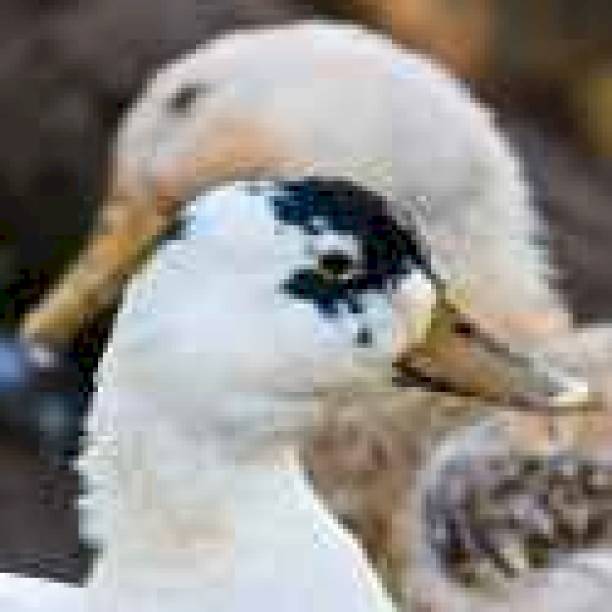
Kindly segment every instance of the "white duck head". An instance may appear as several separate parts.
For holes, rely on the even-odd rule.
[[[283,405],[293,420],[300,411],[287,407],[311,398],[328,387],[358,388],[363,385],[392,385],[399,326],[410,307],[414,326],[401,325],[401,342],[423,340],[436,298],[435,281],[417,231],[394,220],[384,199],[342,180],[312,179],[250,185],[241,183],[197,197],[180,217],[178,235],[167,240],[149,266],[129,290],[113,333],[112,360],[121,363],[115,374],[116,383],[155,392],[156,397],[174,398],[177,411],[206,406],[205,414],[191,415],[193,426],[210,421],[218,406],[217,425],[257,427],[257,397],[266,411]],[[282,427],[281,414],[274,414],[275,423],[264,421],[265,429]],[[243,406],[247,396],[252,408]]]
[[[117,320],[111,346],[115,385],[152,394],[165,411],[170,403],[176,405],[175,416],[186,410],[189,428],[208,431],[231,430],[271,432],[305,424],[303,406],[310,413],[310,402],[328,390],[391,389],[399,384],[419,384],[531,405],[550,401],[564,402],[563,394],[582,393],[582,387],[548,369],[539,370],[531,358],[514,353],[479,330],[447,300],[444,284],[431,267],[423,238],[406,217],[398,223],[386,199],[343,179],[311,178],[253,184],[241,183],[197,197],[178,218],[183,230],[166,244],[130,288]],[[452,362],[439,348],[457,344],[467,363]]]

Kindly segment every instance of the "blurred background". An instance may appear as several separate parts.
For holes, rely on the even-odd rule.
[[[528,173],[535,186],[536,201],[550,225],[553,257],[561,270],[560,283],[580,323],[612,319],[612,3],[608,0],[541,0],[532,3],[519,0],[161,0],[1,0],[0,19],[0,329],[12,334],[24,311],[38,300],[82,245],[105,186],[109,143],[119,117],[146,79],[159,65],[217,34],[241,27],[279,23],[316,15],[356,21],[391,34],[398,43],[427,52],[444,62],[496,110],[499,120],[525,160]],[[24,445],[17,435],[4,433],[0,443],[0,568],[77,580],[88,561],[77,538],[73,499],[78,486],[74,473],[49,467]],[[90,374],[105,338],[110,312],[75,338],[72,352],[86,376]]]

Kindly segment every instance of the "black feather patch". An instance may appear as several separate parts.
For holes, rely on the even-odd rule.
[[[389,291],[401,277],[417,266],[427,274],[430,266],[416,231],[399,225],[389,213],[385,199],[379,195],[341,179],[308,178],[300,181],[286,181],[278,184],[278,192],[271,200],[276,219],[281,223],[299,227],[308,235],[315,236],[327,233],[351,236],[359,247],[359,261],[351,261],[349,254],[336,250],[321,254],[314,265],[296,270],[281,286],[282,291],[298,299],[314,303],[323,315],[332,317],[337,316],[342,305],[354,314],[363,311],[362,297],[368,293]]]

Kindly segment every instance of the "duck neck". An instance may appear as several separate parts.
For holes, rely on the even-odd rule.
[[[259,516],[256,529],[262,530],[262,517],[273,516],[278,510],[279,499],[284,498],[301,476],[297,453],[297,422],[287,419],[287,426],[274,430],[255,420],[246,427],[235,426],[230,422],[212,422],[204,430],[182,429],[172,409],[161,417],[152,404],[131,398],[121,410],[114,411],[110,419],[106,401],[95,403],[90,421],[88,447],[79,464],[86,483],[87,493],[83,500],[82,526],[84,536],[102,545],[102,567],[121,567],[124,575],[135,572],[149,582],[152,568],[182,568],[181,582],[202,572],[207,560],[222,558],[234,545],[238,529],[245,529]],[[249,407],[249,398],[243,398],[244,406]],[[274,415],[283,413],[277,406]]]

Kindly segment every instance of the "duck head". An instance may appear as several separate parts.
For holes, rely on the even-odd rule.
[[[566,393],[587,393],[568,378],[556,378],[548,369],[537,370],[533,361],[486,336],[448,301],[443,282],[431,267],[425,242],[415,226],[397,222],[386,199],[345,180],[308,177],[300,180],[234,184],[202,193],[185,208],[173,233],[165,238],[153,259],[131,285],[116,322],[111,348],[114,386],[139,393],[143,390],[164,408],[173,403],[188,412],[191,424],[202,421],[190,412],[206,404],[206,426],[255,431],[258,426],[281,428],[286,416],[291,426],[302,413],[294,408],[331,389],[390,388],[416,385],[525,405],[553,405]],[[460,350],[467,363],[456,363],[449,355]],[[262,420],[258,405],[270,418]]]

